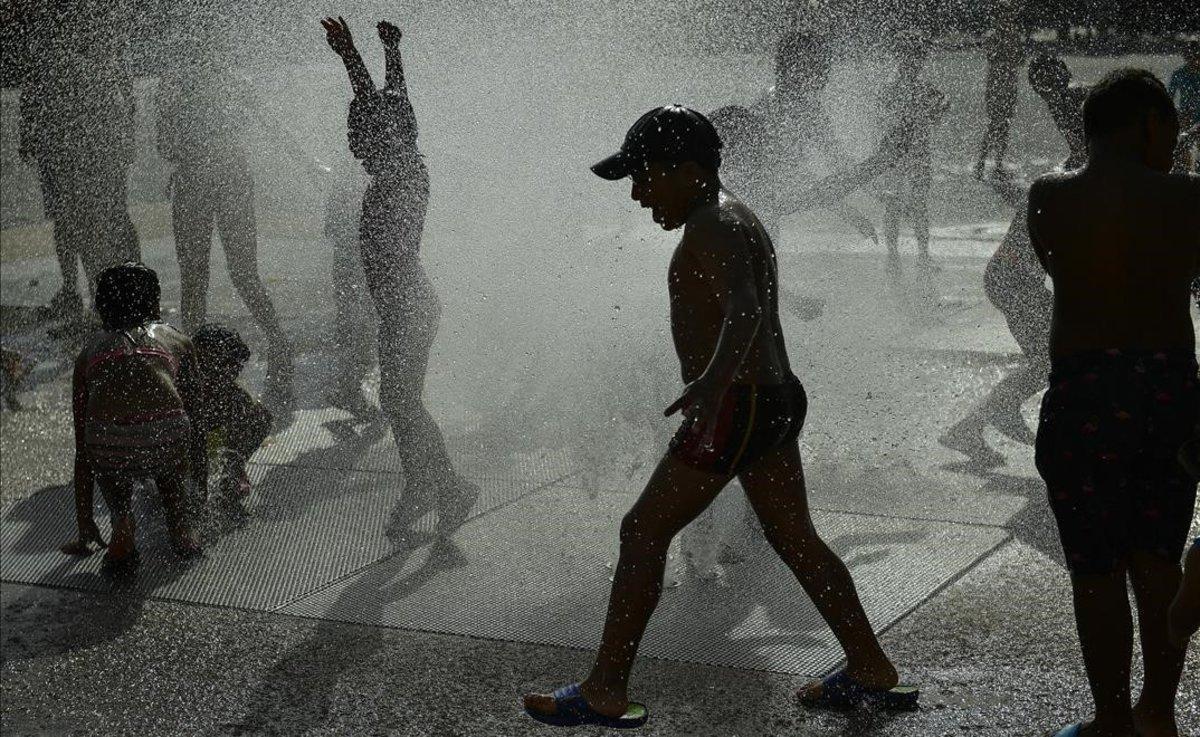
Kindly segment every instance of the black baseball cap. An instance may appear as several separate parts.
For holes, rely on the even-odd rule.
[[[701,113],[680,105],[668,105],[651,110],[640,117],[630,128],[619,151],[592,166],[591,170],[598,176],[607,180],[618,180],[635,172],[644,170],[651,161],[674,163],[693,161],[716,168],[720,165],[721,139],[711,122]]]

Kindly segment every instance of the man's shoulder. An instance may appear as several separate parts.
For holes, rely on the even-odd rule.
[[[1032,200],[1072,186],[1081,177],[1081,170],[1053,171],[1047,172],[1037,177],[1030,186],[1029,197]]]

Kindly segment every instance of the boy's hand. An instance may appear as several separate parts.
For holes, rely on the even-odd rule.
[[[94,520],[79,523],[79,534],[77,538],[64,544],[60,548],[61,552],[71,555],[84,556],[91,555],[94,551],[92,547],[93,543],[99,550],[107,546]]]
[[[320,21],[327,34],[327,42],[331,49],[340,56],[344,56],[354,50],[354,44],[350,30],[345,20],[340,16],[336,18],[328,17]]]
[[[664,416],[669,416],[681,410],[689,425],[689,430],[695,434],[703,434],[705,446],[711,446],[714,440],[721,402],[728,387],[716,387],[713,382],[701,377],[687,386],[681,396],[664,411]]]
[[[398,27],[391,23],[386,21],[380,21],[377,25],[377,30],[381,41],[385,47],[394,48],[398,46],[402,38],[402,32]]]

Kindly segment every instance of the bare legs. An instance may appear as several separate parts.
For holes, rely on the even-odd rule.
[[[600,713],[615,716],[624,712],[628,704],[627,681],[640,641],[660,597],[667,550],[673,537],[710,504],[730,478],[699,472],[668,455],[663,458],[643,493],[621,523],[621,546],[603,636],[593,669],[581,689],[589,704]],[[798,445],[794,442],[763,457],[740,480],[772,546],[791,569],[832,628],[847,654],[850,674],[866,686],[888,688],[897,684],[897,673],[881,649],[864,612],[846,567],[818,536],[809,516]],[[526,708],[553,714],[556,704],[550,695],[532,694],[525,696]]]

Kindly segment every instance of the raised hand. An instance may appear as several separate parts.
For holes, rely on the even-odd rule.
[[[337,18],[327,17],[320,22],[326,32],[327,42],[332,50],[343,57],[355,49],[351,32],[345,20],[340,16]]]
[[[402,32],[398,27],[391,23],[386,21],[380,21],[377,25],[377,30],[381,41],[385,47],[394,48],[398,46],[402,38]]]

